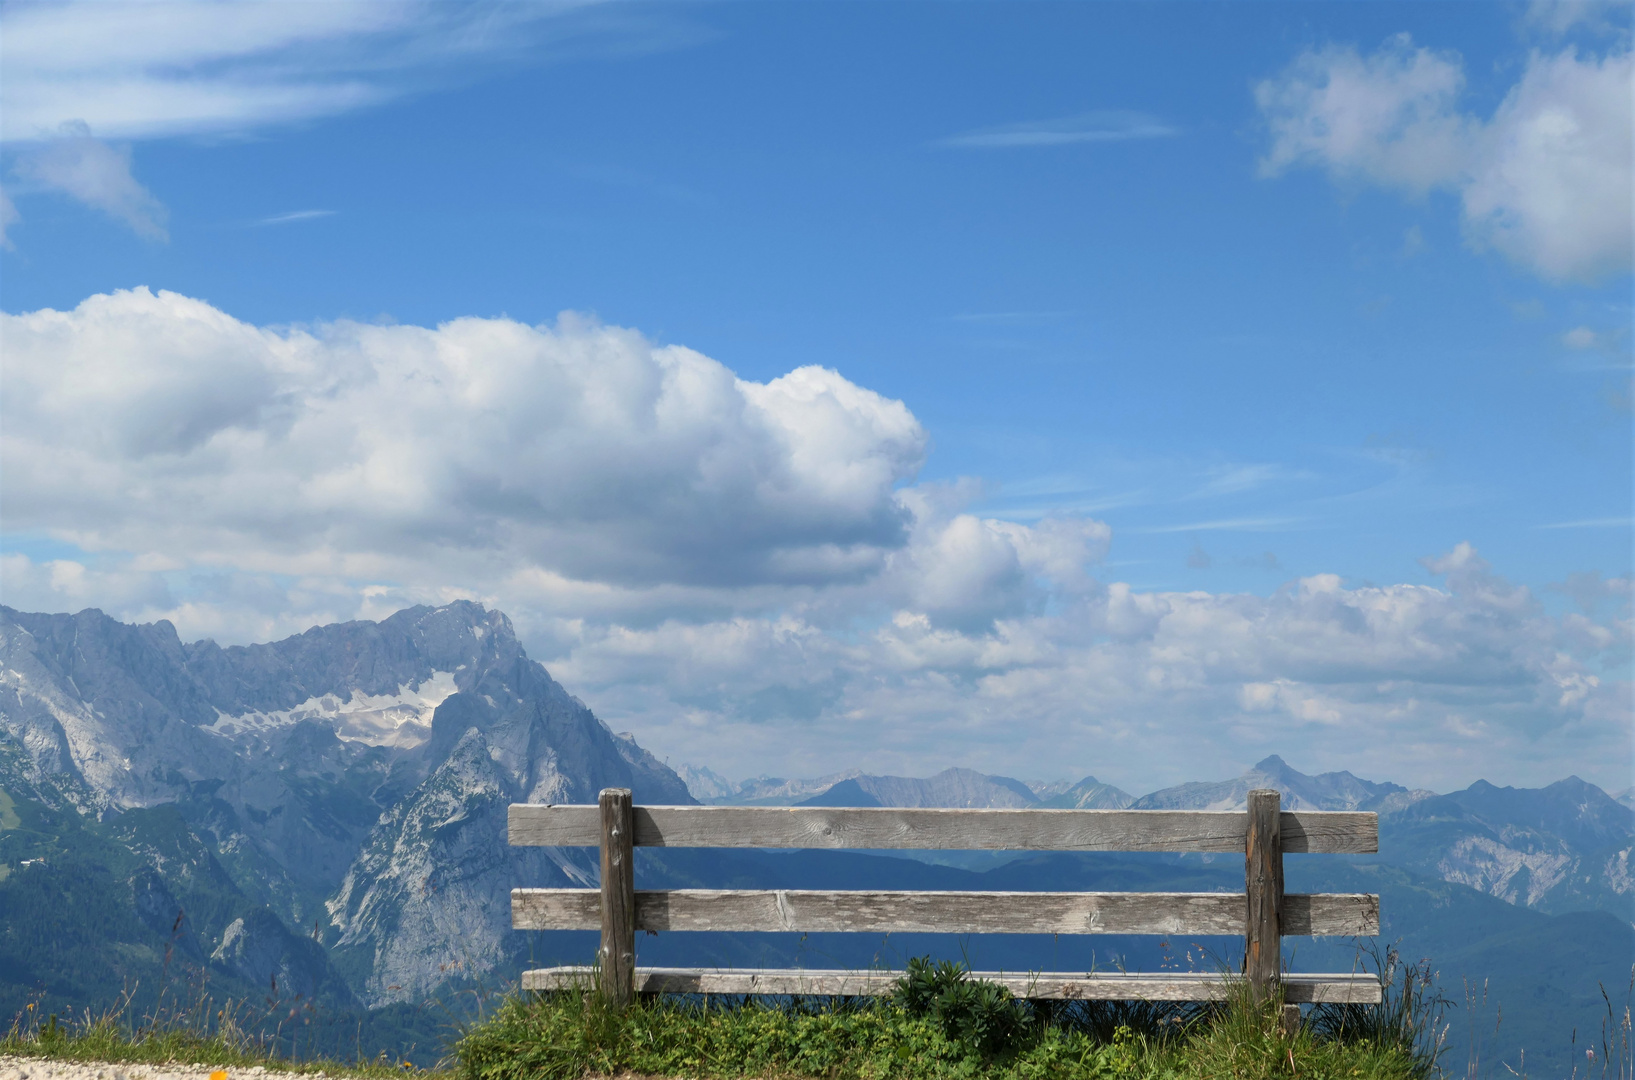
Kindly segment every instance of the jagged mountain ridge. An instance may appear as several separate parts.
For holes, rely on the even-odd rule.
[[[1375,783],[1359,779],[1346,770],[1309,776],[1293,769],[1280,757],[1274,754],[1257,763],[1240,776],[1226,781],[1188,783],[1160,790],[1134,800],[1131,809],[1236,810],[1247,806],[1247,792],[1256,789],[1276,789],[1282,794],[1282,805],[1285,810],[1374,810],[1386,813],[1432,793],[1416,793],[1393,783]]]
[[[1045,808],[1082,809],[1125,809],[1134,801],[1134,797],[1113,785],[1104,783],[1093,776],[1087,776],[1076,783],[1065,786],[1063,790],[1042,798],[1038,805]]]
[[[1031,784],[1009,777],[955,767],[926,778],[868,774],[859,769],[814,778],[792,779],[764,775],[735,783],[706,767],[684,764],[676,768],[692,795],[702,803],[721,805],[813,805],[963,807],[1019,807],[1031,805],[1094,808],[1121,808],[1133,799],[1127,794],[1090,776],[1075,784],[1063,782]]]
[[[1635,845],[1635,810],[1575,776],[1541,789],[1500,788],[1483,781],[1449,795],[1363,780],[1346,771],[1305,775],[1272,754],[1231,780],[1180,784],[1136,798],[1091,776],[1048,798],[1036,797],[1047,785],[1028,786],[1014,779],[952,768],[925,780],[873,776],[857,771],[811,780],[756,779],[736,786],[708,770],[691,772],[711,783],[715,802],[840,806],[1035,806],[1043,808],[1236,810],[1246,806],[1248,790],[1267,787],[1281,792],[1286,810],[1373,810],[1381,815],[1381,860],[1493,895],[1514,904],[1552,913],[1606,909],[1628,920],[1635,915],[1635,879],[1630,864]]]
[[[127,626],[93,609],[73,615],[36,615],[0,607],[0,737],[17,752],[0,756],[0,785],[111,819],[144,808],[172,806],[240,890],[273,914],[199,928],[216,965],[277,950],[272,927],[305,928],[368,1004],[420,998],[448,979],[490,967],[509,931],[508,890],[515,884],[566,884],[584,880],[591,861],[580,852],[511,849],[505,844],[504,807],[512,801],[592,802],[603,786],[628,786],[643,802],[692,803],[682,780],[628,737],[617,736],[525,654],[505,615],[459,601],[439,608],[410,608],[381,621],[334,624],[270,644],[222,648],[211,642],[182,643],[170,623]]]
[[[818,806],[972,807],[1019,808],[1034,804],[1038,799],[1026,785],[1009,777],[992,776],[961,768],[951,768],[924,779],[900,777],[860,775],[840,781],[818,795],[803,800],[799,805]]]
[[[1632,834],[1635,830],[1635,812],[1595,786],[1573,776],[1540,789],[1499,788],[1482,780],[1462,791],[1421,799],[1382,820],[1382,845],[1390,841],[1402,865],[1475,888],[1516,904],[1554,913],[1597,908],[1622,913],[1626,919],[1635,914],[1635,884],[1631,872]]]
[[[937,807],[1027,807],[1098,809],[1239,809],[1246,805],[1247,791],[1256,788],[1275,788],[1283,793],[1285,809],[1395,810],[1434,793],[1409,791],[1399,785],[1371,783],[1345,771],[1309,776],[1291,768],[1279,757],[1272,754],[1235,779],[1215,782],[1192,782],[1136,797],[1090,775],[1073,784],[1029,784],[1013,778],[952,767],[925,779],[869,774],[857,769],[812,779],[756,778],[736,784],[706,768],[684,765],[679,769],[700,801],[724,804]]]

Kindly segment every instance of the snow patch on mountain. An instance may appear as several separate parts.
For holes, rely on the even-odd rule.
[[[458,690],[455,671],[434,671],[429,678],[401,684],[395,694],[369,694],[355,687],[346,699],[334,692],[312,697],[291,709],[247,712],[231,715],[218,710],[218,719],[203,730],[228,738],[278,728],[310,720],[331,724],[340,739],[368,745],[412,749],[425,743],[431,736],[432,719],[437,707]]]

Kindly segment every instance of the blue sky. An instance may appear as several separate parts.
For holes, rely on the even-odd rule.
[[[1449,788],[1478,778],[1540,784],[1574,771],[1616,790],[1629,785],[1631,493],[1628,8],[1589,4],[972,4],[11,6],[5,9],[3,292],[9,436],[2,460],[6,604],[173,619],[185,635],[247,641],[460,594],[506,609],[537,656],[602,715],[668,756],[736,775],[975,765],[1032,777],[1091,771],[1129,787],[1233,771],[1274,748],[1295,763]],[[583,410],[554,413],[556,371],[593,402],[671,373],[669,345],[703,354],[711,394],[676,398],[697,436],[670,443]],[[502,397],[445,413],[400,389],[430,377],[469,405],[484,365],[509,347],[561,354],[525,362]],[[393,376],[413,330],[470,318],[455,366]],[[442,478],[416,515],[363,462],[392,438],[394,467]],[[37,463],[113,431],[127,433],[45,481]],[[730,376],[761,387],[813,365],[837,378],[735,398]],[[328,468],[363,485],[333,504],[297,481]],[[314,457],[236,450],[234,438],[293,439]],[[268,490],[266,515],[213,510],[256,483]],[[1144,630],[1119,629],[1123,598],[1167,612]],[[520,402],[535,393],[560,436],[540,443]],[[342,397],[355,427],[301,427]],[[192,349],[167,320],[221,337]],[[716,485],[721,460],[760,479]],[[786,434],[765,450],[759,408]],[[1296,654],[1334,630],[1331,656]]]

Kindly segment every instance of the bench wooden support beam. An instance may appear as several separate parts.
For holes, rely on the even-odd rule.
[[[633,809],[635,846],[748,848],[1195,852],[1244,852],[1250,815],[1228,811],[773,807],[710,806],[638,806]],[[1283,852],[1370,854],[1379,850],[1376,813],[1303,810],[1279,814],[1279,832]],[[520,846],[598,846],[601,821],[596,806],[513,804],[508,809],[509,843]]]
[[[634,989],[639,993],[665,993],[798,996],[889,996],[901,973],[885,971],[766,969],[727,970],[682,968],[637,967],[634,974]],[[1000,982],[1019,997],[1034,1000],[1118,1000],[1195,1001],[1226,1000],[1237,977],[1208,973],[1137,973],[1103,972],[1084,974],[991,972],[972,972],[970,977]],[[1281,977],[1286,1001],[1292,1004],[1328,1002],[1377,1003],[1382,999],[1379,979],[1371,974],[1290,974]],[[592,968],[577,966],[524,971],[521,981],[523,990],[545,991],[591,987]]]
[[[1246,903],[1244,971],[1253,1001],[1260,1002],[1276,992],[1281,965],[1282,914],[1284,907],[1282,850],[1280,832],[1280,793],[1274,790],[1258,789],[1247,792],[1248,824],[1245,849]]]
[[[600,987],[603,997],[617,1008],[622,1008],[632,1000],[635,965],[636,904],[635,899],[632,812],[632,791],[628,789],[604,789],[599,796],[601,829],[600,889],[597,921],[601,930],[600,955]]]
[[[635,931],[950,933],[1240,935],[1246,934],[1245,896],[1235,893],[836,891],[807,890],[639,890],[634,893]],[[1281,899],[1281,933],[1296,936],[1370,936],[1379,933],[1378,897],[1370,894],[1290,894]],[[512,924],[515,929],[589,930],[601,926],[601,892],[589,889],[517,889],[512,891]]]

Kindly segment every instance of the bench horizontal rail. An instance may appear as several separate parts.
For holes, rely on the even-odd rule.
[[[1243,894],[1220,893],[687,890],[636,891],[636,930],[662,931],[839,932],[921,933],[1242,935],[1245,931],[1247,908]],[[1283,897],[1282,930],[1283,935],[1366,936],[1379,934],[1378,897],[1366,894],[1288,894]],[[600,924],[599,892],[585,889],[517,889],[512,891],[512,924],[515,929],[538,930],[596,929]]]
[[[881,971],[667,968],[637,967],[634,982],[635,992],[749,995],[838,995],[881,996],[891,994],[899,973]],[[971,977],[1000,982],[1019,997],[1036,1000],[1168,1000],[1191,1001],[1224,1000],[1240,978],[1212,973],[1166,973],[1132,974],[1113,972],[1085,974],[974,972]],[[1367,1004],[1380,1002],[1382,994],[1379,978],[1369,973],[1310,974],[1284,974],[1281,979],[1285,1001],[1292,1003],[1343,1002]],[[523,972],[522,989],[540,991],[592,987],[592,967],[560,967]]]
[[[639,846],[699,847],[1207,852],[1244,852],[1247,841],[1247,812],[1138,810],[875,808],[699,806],[639,806],[634,809],[634,843]],[[1376,853],[1379,827],[1374,812],[1297,811],[1280,814],[1281,848],[1284,853]],[[512,845],[596,846],[601,836],[597,806],[512,804],[509,809],[509,840]]]

